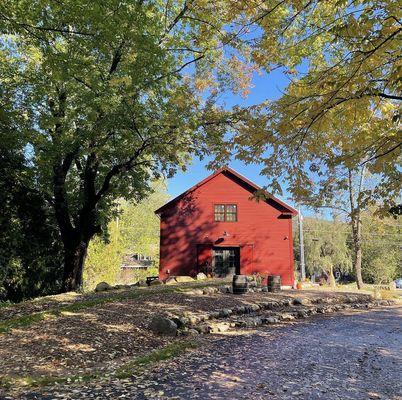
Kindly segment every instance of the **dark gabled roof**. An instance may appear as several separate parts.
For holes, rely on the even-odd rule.
[[[283,207],[285,210],[282,214],[297,215],[297,211],[293,208],[284,202],[280,200],[274,196],[270,193],[266,191],[234,170],[228,167],[224,167],[219,169],[214,173],[210,175],[204,179],[181,194],[174,198],[164,205],[155,211],[156,214],[160,214],[172,205],[185,196],[214,178],[218,175],[225,172],[235,177],[250,187],[255,190],[262,190],[265,195],[271,200]]]

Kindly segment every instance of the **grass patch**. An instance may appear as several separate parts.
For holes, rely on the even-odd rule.
[[[35,323],[42,321],[49,318],[62,316],[64,312],[76,312],[88,308],[103,304],[126,299],[138,297],[140,293],[136,292],[119,296],[107,297],[100,297],[98,298],[80,301],[66,306],[60,307],[56,309],[33,313],[8,319],[0,322],[0,333],[6,333],[15,328],[22,328],[30,326]]]
[[[176,357],[190,349],[194,349],[198,347],[199,343],[194,341],[185,341],[172,343],[161,349],[156,350],[144,356],[138,357],[133,361],[126,364],[118,369],[115,376],[120,379],[124,379],[130,377],[134,372],[151,365],[158,363],[158,362],[170,359]]]
[[[0,379],[0,386],[3,388],[8,390],[13,389],[18,389],[30,387],[30,388],[51,386],[56,384],[79,383],[84,383],[101,377],[101,375],[96,373],[91,373],[78,376],[60,377],[37,377],[29,376],[9,378],[5,377]]]
[[[60,315],[60,311],[53,310],[55,311],[48,312],[48,311],[44,312],[34,313],[29,315],[12,318],[4,321],[0,321],[0,333],[5,333],[9,331],[14,328],[22,328],[27,327],[33,324],[44,320],[51,317]]]

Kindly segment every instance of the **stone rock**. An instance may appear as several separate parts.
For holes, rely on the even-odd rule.
[[[156,286],[161,285],[164,283],[159,279],[155,279],[157,280],[154,280],[150,282],[150,286]]]
[[[176,324],[179,329],[181,329],[185,327],[185,326],[189,324],[189,319],[185,317],[172,317],[173,322]]]
[[[212,294],[216,292],[215,288],[216,290],[216,288],[211,287],[207,287],[203,289],[203,294],[208,295],[208,294]]]
[[[211,333],[222,333],[228,331],[230,327],[230,325],[226,323],[220,323],[211,325],[210,324],[211,328]]]
[[[218,289],[219,292],[223,293],[227,293],[231,292],[229,290],[229,286],[219,286]]]
[[[177,328],[178,328],[175,322],[168,318],[159,315],[155,315],[152,319],[150,324],[149,325],[149,329],[158,334],[170,335],[171,336],[176,336],[177,332]]]
[[[219,311],[219,316],[222,318],[226,318],[228,317],[232,314],[232,310],[228,309],[223,309]]]
[[[197,335],[200,333],[195,329],[188,329],[188,332],[187,330],[188,335]]]
[[[200,320],[197,316],[191,315],[188,318],[188,320],[191,325],[195,325],[200,322]]]
[[[195,290],[187,291],[185,292],[188,294],[195,295],[199,296],[197,295],[202,295],[204,294],[202,289],[193,289]]]
[[[174,277],[170,277],[166,279],[165,284],[168,285],[173,285],[177,284],[176,278]]]
[[[179,276],[175,277],[176,281],[180,283],[194,282],[194,278],[193,278],[189,276]]]
[[[198,332],[203,334],[210,333],[212,328],[211,327],[211,326],[206,324],[203,324],[199,325],[195,328]]]
[[[293,304],[296,305],[308,305],[310,303],[308,299],[304,298],[294,298],[293,300]]]
[[[235,306],[233,310],[236,314],[240,314],[240,315],[245,313],[245,307],[243,306],[236,306],[236,308]]]
[[[294,315],[293,315],[289,313],[285,313],[281,315],[281,319],[287,321],[293,320],[295,319]]]
[[[111,290],[114,288],[106,282],[101,282],[96,285],[95,292],[100,292],[104,291]]]
[[[256,312],[260,310],[260,306],[257,304],[251,304],[250,307],[252,311],[252,312]]]
[[[196,279],[199,280],[206,280],[207,278],[207,276],[203,273],[201,272],[197,274]]]

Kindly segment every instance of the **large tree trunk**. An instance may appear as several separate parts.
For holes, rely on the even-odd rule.
[[[79,218],[75,221],[75,225],[72,224],[69,207],[65,190],[65,181],[68,167],[72,160],[72,155],[61,164],[54,166],[54,209],[64,247],[64,266],[62,292],[71,291],[76,291],[82,288],[82,274],[88,246],[90,240],[100,228],[95,223],[95,203],[89,204],[79,212]]]
[[[78,243],[74,241],[64,244],[64,264],[63,281],[62,292],[74,291],[79,291],[82,287],[82,277],[85,260],[87,253],[88,246],[89,242],[81,239]]]

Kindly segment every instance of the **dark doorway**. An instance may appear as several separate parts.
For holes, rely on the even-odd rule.
[[[236,274],[240,274],[239,247],[213,247],[213,271],[215,276],[220,277],[225,277]]]

